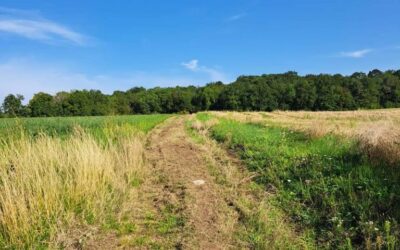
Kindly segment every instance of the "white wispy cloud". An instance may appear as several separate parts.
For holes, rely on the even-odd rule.
[[[248,15],[246,14],[248,13],[242,12],[244,13],[238,13],[240,14],[233,15],[225,19],[226,22],[232,22],[243,18]]]
[[[193,75],[186,75],[178,71],[156,72],[132,71],[124,73],[114,74],[90,74],[74,69],[68,68],[55,62],[48,62],[44,63],[28,58],[15,58],[0,62],[0,104],[6,95],[11,93],[24,95],[27,101],[32,97],[34,93],[43,92],[54,94],[60,91],[69,91],[75,89],[97,89],[109,94],[116,90],[125,90],[137,86],[142,86],[147,88],[154,87],[166,87],[194,85],[199,85],[204,84],[214,79],[222,80],[221,75],[211,69],[207,74]]]
[[[77,45],[84,45],[88,39],[83,35],[74,31],[67,27],[52,21],[45,19],[41,17],[35,12],[26,11],[3,8],[0,8],[0,32],[12,34],[24,37],[30,39],[48,42],[54,42],[52,41],[62,40],[71,42]]]
[[[27,18],[36,19],[41,18],[40,12],[36,10],[32,10],[18,9],[8,8],[0,6],[0,15],[3,16],[25,17]]]
[[[360,50],[345,52],[340,52],[339,55],[341,57],[358,58],[361,58],[368,54],[369,53],[373,51],[372,49],[364,49]]]
[[[182,65],[183,66],[188,69],[194,71],[198,70],[198,60],[196,59],[194,59],[188,62],[183,62]]]
[[[243,12],[244,13],[238,13],[240,14],[233,15],[225,19],[226,22],[231,22],[236,21],[243,18],[243,17],[247,16],[247,13]]]
[[[221,81],[226,82],[228,81],[224,73],[223,73],[216,69],[207,67],[205,66],[199,65],[199,60],[195,59],[189,60],[191,61],[181,63],[182,66],[187,69],[193,72],[204,73],[208,75],[211,81]]]

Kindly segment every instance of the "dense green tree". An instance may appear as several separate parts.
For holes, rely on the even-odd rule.
[[[294,110],[312,110],[317,97],[316,93],[316,89],[314,85],[305,79],[299,79],[295,85],[295,96],[293,102],[293,106],[292,106]]]
[[[282,75],[283,76],[278,76],[274,75],[272,81],[271,79],[270,85],[275,96],[277,100],[278,105],[278,109],[282,110],[286,110],[290,109],[291,106],[293,106],[293,102],[296,94],[295,89],[294,82],[298,79],[297,77],[297,73],[293,72],[289,72]]]
[[[195,111],[205,110],[216,109],[215,104],[220,94],[224,87],[224,84],[221,82],[216,82],[214,83],[210,83],[205,86],[206,87],[199,88],[197,89],[192,101],[193,106],[195,109]]]
[[[400,70],[388,70],[384,72],[374,69],[367,74],[360,72],[356,72],[349,76],[344,76],[339,74],[331,75],[327,74],[300,76],[293,70],[283,74],[266,74],[258,76],[240,76],[233,83],[225,85],[221,82],[210,83],[202,87],[175,87],[146,89],[142,87],[135,87],[125,91],[116,91],[111,95],[106,95],[97,90],[76,90],[69,92],[59,92],[54,96],[44,93],[38,93],[30,100],[27,106],[22,105],[23,96],[8,95],[5,99],[3,105],[3,112],[7,117],[24,116],[81,116],[104,115],[194,112],[206,110],[271,111],[279,109],[284,110],[351,110],[363,108],[383,108],[400,107]]]
[[[161,111],[162,109],[161,113],[170,113],[175,112],[174,104],[172,96],[172,92],[173,88],[161,88],[157,87],[157,88],[152,89],[152,92],[156,94],[160,103]]]
[[[56,116],[68,116],[73,115],[69,113],[69,109],[70,105],[68,102],[68,100],[70,93],[63,91],[62,92],[58,92],[54,97],[55,109]]]
[[[381,105],[386,108],[390,108],[399,107],[400,101],[400,80],[399,78],[392,75],[385,75],[382,85],[381,90]]]
[[[156,113],[161,113],[162,111],[160,105],[159,99],[157,95],[153,92],[149,91],[147,92],[140,92],[135,95],[135,99],[131,102],[131,106],[133,113],[145,114]]]
[[[129,89],[127,92],[127,93],[134,94],[141,92],[147,91],[146,90],[146,89],[142,87],[136,87]]]
[[[29,115],[26,113],[28,113],[26,109],[23,105],[22,102],[25,98],[21,95],[15,95],[11,94],[7,96],[6,96],[3,102],[2,107],[3,110],[5,114],[9,117],[25,116]]]
[[[35,94],[31,100],[29,101],[28,108],[29,106],[31,112],[31,116],[36,117],[48,117],[56,115],[57,107],[56,109],[56,104],[54,100],[53,96],[50,95],[42,92]]]
[[[80,91],[76,90],[67,95],[63,95],[63,98],[61,102],[62,108],[62,112],[64,115],[77,116],[86,116],[107,115],[111,113],[112,109],[110,100],[107,96],[103,94],[98,90],[84,90]]]
[[[314,109],[315,110],[335,110],[338,108],[337,104],[335,100],[334,88],[334,84],[332,80],[332,77],[328,75],[320,75],[318,76],[313,78],[315,86],[319,86],[317,88],[317,98],[315,102]]]
[[[336,105],[336,109],[334,110],[354,110],[356,106],[354,99],[349,90],[349,89],[344,87],[340,85],[336,85],[333,89],[334,96]]]
[[[372,77],[370,78],[380,76],[384,73],[383,72],[377,69],[375,69],[373,70],[368,73],[368,77]]]
[[[194,110],[192,104],[192,100],[195,92],[195,88],[194,87],[184,88],[180,87],[176,87],[172,92],[173,109],[172,112],[191,112]]]
[[[365,73],[361,72],[356,72],[352,74],[351,77],[352,78],[360,80],[366,78],[367,76]]]
[[[128,94],[122,91],[115,91],[110,97],[111,108],[112,112],[110,113],[118,115],[123,115],[130,114],[131,112],[130,104]]]
[[[259,82],[256,87],[255,91],[257,94],[256,105],[254,109],[252,110],[271,111],[277,109],[279,105],[278,106],[278,101],[275,95],[274,96],[274,92],[269,85]]]
[[[381,79],[376,79],[366,78],[362,80],[364,89],[364,92],[360,104],[359,102],[359,107],[364,108],[380,108],[380,86],[382,83]]]
[[[233,85],[228,85],[221,93],[217,101],[216,107],[221,110],[241,110],[241,103],[239,99],[240,85],[236,83],[231,84]]]

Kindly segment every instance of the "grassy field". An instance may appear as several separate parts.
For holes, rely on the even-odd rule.
[[[294,130],[302,133],[312,138],[318,138],[327,135],[334,135],[351,139],[357,142],[364,152],[369,156],[371,160],[378,164],[382,161],[390,165],[396,166],[400,166],[400,109],[387,109],[383,110],[368,110],[354,111],[332,112],[306,112],[302,111],[296,112],[281,111],[269,112],[213,112],[214,116],[231,119],[241,122],[262,124],[268,126],[274,126]]]
[[[129,247],[163,247],[167,243],[174,247],[176,241],[184,243],[200,237],[206,244],[209,237],[201,234],[206,230],[214,236],[211,225],[201,224],[202,230],[198,231],[188,222],[203,221],[191,217],[190,204],[200,200],[190,200],[196,195],[204,198],[202,191],[193,187],[192,179],[206,178],[205,188],[209,188],[207,203],[230,213],[229,240],[249,249],[398,249],[400,237],[400,110],[391,110],[332,112],[210,112],[172,119],[153,131],[157,136],[148,132],[173,115],[150,115],[97,117],[0,119],[0,249],[15,249],[79,248],[85,245],[80,240],[104,233],[105,242],[113,241],[119,234],[125,237],[115,243]],[[173,218],[183,218],[178,224],[165,218],[154,195],[175,208]],[[160,190],[147,200],[138,200],[140,190]],[[132,217],[138,202],[146,209]],[[148,168],[145,162],[151,158],[159,168]],[[176,189],[183,190],[178,197],[170,184],[175,182]],[[205,177],[196,175],[193,170],[201,170]],[[203,206],[195,206],[197,212],[201,214]],[[233,152],[237,163],[230,164]],[[151,216],[143,212],[152,207]],[[154,144],[146,150],[145,142]],[[222,215],[217,211],[213,211],[216,218]],[[114,233],[114,238],[107,236],[109,231]],[[148,187],[145,180],[153,180]],[[195,143],[190,142],[187,131]],[[217,199],[220,205],[213,204]]]
[[[226,112],[201,113],[197,115],[198,120],[211,124],[209,134],[218,141],[225,144],[236,152],[250,170],[257,174],[256,182],[264,185],[268,191],[274,195],[274,204],[279,207],[303,230],[312,230],[318,248],[336,249],[341,248],[398,249],[400,212],[399,160],[399,126],[400,114],[399,110],[377,111],[341,112],[296,112],[248,113]]]
[[[57,137],[65,137],[73,133],[76,128],[79,127],[92,134],[92,135],[101,137],[106,132],[108,128],[128,126],[142,132],[146,133],[152,129],[156,125],[172,115],[135,115],[133,116],[109,116],[87,117],[61,117],[39,118],[21,118],[17,119],[11,118],[4,118],[0,120],[0,134],[2,138],[17,134],[22,131],[31,137],[34,137],[42,133]]]
[[[139,116],[102,117],[1,119],[0,122],[0,242],[0,248],[22,249],[57,248],[71,247],[75,243],[70,241],[77,232],[87,231],[91,227],[109,228],[112,223],[114,230],[118,224],[125,230],[133,226],[124,222],[119,212],[125,201],[129,199],[128,190],[139,184],[146,170],[143,163],[143,147],[146,133],[169,117],[169,115],[141,115]]]
[[[278,126],[301,130],[315,136],[331,133],[342,135],[351,136],[367,127],[377,123],[380,125],[393,126],[400,123],[400,109],[381,109],[379,110],[340,111],[325,111],[321,112],[301,111],[285,111],[263,112],[212,112],[215,116],[225,117],[244,122],[263,123],[273,124]]]

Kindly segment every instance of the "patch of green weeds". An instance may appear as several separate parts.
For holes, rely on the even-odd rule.
[[[275,193],[276,204],[287,213],[291,220],[299,225],[306,231],[312,231],[319,248],[333,249],[344,248],[364,248],[368,247],[394,249],[399,247],[400,231],[398,223],[400,219],[400,191],[399,172],[384,166],[373,166],[362,153],[357,150],[356,143],[349,139],[329,135],[319,138],[310,138],[301,133],[277,127],[242,123],[222,118],[219,123],[213,126],[211,130],[212,137],[234,149],[250,170],[258,173],[255,181]],[[259,238],[256,233],[251,241],[258,242]]]

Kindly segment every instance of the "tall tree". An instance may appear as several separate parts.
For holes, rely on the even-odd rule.
[[[400,80],[399,78],[392,75],[385,75],[384,79],[383,80],[381,91],[381,105],[386,108],[390,108],[399,107],[400,105]]]
[[[295,85],[295,95],[293,103],[293,109],[296,110],[312,110],[314,106],[314,104],[316,100],[316,89],[314,85],[305,79],[300,79]]]
[[[112,114],[124,115],[129,114],[131,113],[131,109],[129,103],[128,95],[124,92],[120,91],[114,91],[114,92],[110,98],[110,100],[112,107]]]
[[[22,104],[22,102],[24,99],[25,98],[21,95],[17,94],[16,96],[12,94],[11,94],[7,96],[6,96],[2,105],[3,110],[5,114],[9,117],[23,116],[28,115],[28,112],[25,111],[27,111]]]
[[[48,117],[57,115],[56,110],[56,105],[52,96],[46,93],[41,92],[36,94],[35,94],[31,100],[29,102],[28,107],[29,107],[31,111],[31,115],[35,117]]]

